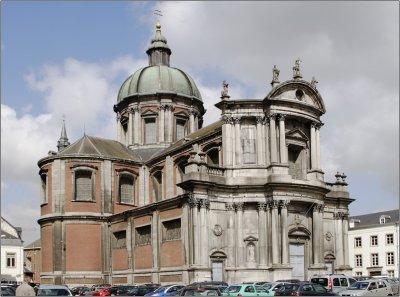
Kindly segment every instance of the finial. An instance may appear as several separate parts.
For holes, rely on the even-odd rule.
[[[279,75],[280,71],[276,66],[275,64],[272,70],[272,73],[273,75],[271,83],[272,87],[276,87],[274,86],[280,83],[279,79]]]
[[[301,79],[302,77],[300,70],[300,62],[302,62],[299,57],[295,62],[295,64],[293,68],[293,79]]]
[[[318,82],[313,75],[311,82],[310,83],[313,88],[316,88],[316,86]]]
[[[157,21],[156,28],[158,30],[162,29],[161,28],[161,24],[158,22]]]
[[[59,151],[70,145],[67,135],[65,125],[65,114],[63,114],[62,117],[63,122],[62,127],[61,135],[59,141],[58,139],[57,145],[58,151]]]
[[[155,9],[154,12],[154,14],[158,16],[162,16],[162,14],[161,10],[159,10]],[[156,29],[159,30],[161,29],[161,26],[159,20],[158,20],[156,25]]]
[[[222,100],[226,100],[230,98],[230,96],[228,94],[228,90],[229,84],[224,80],[222,84],[223,88],[223,90],[221,92],[221,98]]]

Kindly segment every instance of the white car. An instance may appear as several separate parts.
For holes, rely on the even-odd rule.
[[[40,285],[38,289],[37,296],[73,296],[72,292],[69,290],[67,286],[59,285]]]
[[[340,292],[339,295],[342,296],[392,296],[394,295],[390,284],[386,280],[380,279],[371,279],[369,280],[359,281],[353,284],[346,290]]]

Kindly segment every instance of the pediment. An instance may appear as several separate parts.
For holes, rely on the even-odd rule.
[[[156,116],[159,114],[155,111],[150,109],[149,109],[145,110],[145,111],[141,113],[142,117],[145,116]]]
[[[307,141],[308,139],[307,135],[304,132],[297,128],[291,130],[286,133],[286,138],[294,138],[299,140],[303,140]]]
[[[178,112],[174,114],[175,116],[176,117],[180,117],[187,118],[190,116],[188,114],[182,111]]]
[[[294,224],[290,226],[289,225],[289,230],[288,235],[294,237],[305,237],[309,238],[311,235],[311,233],[304,225],[300,224]]]
[[[245,242],[248,241],[253,242],[254,241],[258,241],[258,238],[255,237],[250,235],[251,236],[247,236],[244,240]]]
[[[211,252],[210,257],[215,259],[216,258],[220,259],[227,258],[227,257],[226,253],[222,250],[215,250]]]

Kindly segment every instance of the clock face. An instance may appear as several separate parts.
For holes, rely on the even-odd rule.
[[[222,227],[220,225],[216,224],[214,227],[214,233],[216,236],[220,236],[222,233]]]

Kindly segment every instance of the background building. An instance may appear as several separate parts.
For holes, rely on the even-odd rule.
[[[1,261],[0,259],[1,267],[1,283],[19,283],[23,281],[24,264],[23,247],[23,242],[21,236],[22,231],[20,227],[15,227],[12,225],[1,216]]]
[[[399,277],[399,209],[386,211],[351,217],[350,218],[349,241],[349,254],[350,258],[349,262],[354,268],[353,275],[360,276],[369,276],[384,275],[392,277]]]
[[[40,283],[41,263],[41,243],[40,239],[39,239],[24,247],[25,263],[25,268],[34,273],[32,278],[32,282],[39,283]]]
[[[347,190],[346,175],[337,173],[335,183],[325,183],[320,160],[320,131],[323,124],[320,118],[325,112],[325,106],[314,78],[309,82],[302,79],[299,58],[294,65],[292,78],[280,83],[278,68],[272,68],[271,90],[261,99],[230,99],[229,84],[224,81],[220,97],[215,105],[221,110],[221,120],[202,128],[205,111],[201,95],[193,79],[185,71],[170,66],[171,51],[158,23],[156,33],[147,51],[149,65],[132,73],[121,86],[114,109],[116,115],[117,141],[85,135],[70,145],[63,125],[57,151],[38,161],[42,190],[40,219],[42,251],[41,283],[91,284],[96,283],[187,283],[206,280],[224,280],[231,283],[249,280],[306,279],[313,274],[331,272],[350,273],[348,250],[348,206],[352,201]]]

